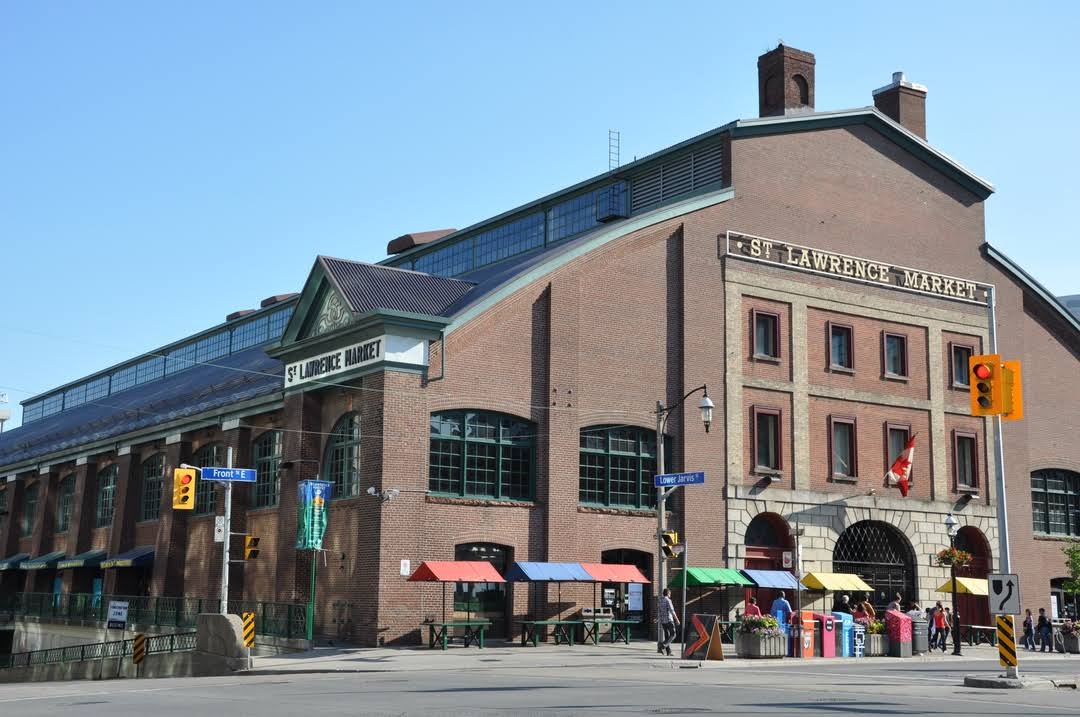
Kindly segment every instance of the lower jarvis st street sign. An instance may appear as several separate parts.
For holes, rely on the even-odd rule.
[[[659,488],[695,484],[702,484],[706,481],[704,472],[689,472],[687,473],[659,474],[654,476],[654,486]]]

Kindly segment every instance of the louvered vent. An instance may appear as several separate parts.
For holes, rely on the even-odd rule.
[[[631,211],[635,212],[649,206],[681,195],[722,180],[722,146],[718,143],[714,143],[655,166],[631,179]]]

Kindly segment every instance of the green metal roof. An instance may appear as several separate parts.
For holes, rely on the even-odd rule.
[[[753,587],[754,583],[735,569],[727,568],[713,568],[691,567],[686,570],[688,577],[687,586],[746,586]],[[683,587],[683,573],[679,572],[670,583],[671,587]]]

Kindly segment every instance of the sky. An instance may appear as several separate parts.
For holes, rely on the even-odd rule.
[[[408,232],[469,225],[607,170],[609,129],[619,130],[624,163],[738,118],[757,116],[756,57],[781,41],[816,54],[816,107],[820,110],[866,106],[897,69],[929,88],[927,122],[930,142],[997,186],[986,205],[987,238],[1058,295],[1080,293],[1080,247],[1073,222],[1070,173],[1080,166],[1080,95],[1070,85],[1080,3],[799,3],[559,2],[542,3],[174,2],[5,0],[0,6],[0,390],[11,398],[12,428],[19,423],[21,400],[219,323],[233,310],[256,307],[265,296],[299,290],[317,254],[371,261],[383,259],[388,240]]]

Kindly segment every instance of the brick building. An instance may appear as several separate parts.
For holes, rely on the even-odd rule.
[[[211,534],[222,500],[210,485],[200,485],[194,513],[172,512],[168,476],[178,464],[221,465],[230,447],[236,465],[257,468],[260,481],[234,494],[234,529],[262,537],[262,556],[232,572],[231,589],[238,598],[305,602],[311,574],[311,554],[296,551],[296,482],[317,475],[335,484],[325,548],[317,563],[316,632],[365,644],[416,639],[417,622],[440,611],[439,588],[404,582],[402,560],[486,559],[503,569],[516,560],[633,563],[655,578],[655,402],[673,405],[693,388],[706,385],[717,412],[708,433],[692,409],[673,412],[664,437],[669,470],[704,470],[708,480],[669,501],[670,521],[690,543],[694,565],[781,570],[800,530],[804,571],[859,573],[874,589],[871,600],[883,605],[896,590],[925,604],[947,576],[930,558],[949,543],[943,520],[951,512],[962,522],[958,542],[977,556],[967,574],[984,577],[999,557],[992,422],[969,416],[966,359],[990,346],[992,302],[1001,354],[1024,361],[1025,421],[1006,424],[1004,440],[1013,567],[1021,574],[1025,605],[1063,608],[1061,540],[1080,533],[1080,453],[1068,428],[1080,422],[1076,390],[1060,386],[1080,360],[1080,323],[1033,279],[985,241],[983,204],[994,188],[926,141],[925,88],[897,75],[872,95],[875,106],[843,111],[814,110],[814,56],[782,45],[759,58],[760,117],[731,123],[466,229],[407,234],[392,241],[379,265],[319,256],[300,295],[270,297],[257,312],[236,312],[225,324],[24,402],[24,424],[0,438],[0,590],[212,595],[217,592],[221,556]],[[493,618],[499,631],[525,613],[548,615],[592,601],[592,587],[519,585],[458,587],[454,601]],[[911,493],[903,499],[882,477],[901,446],[914,434],[917,443]],[[628,610],[649,614],[651,597],[616,585]],[[960,611],[981,620],[986,600],[967,599]]]

